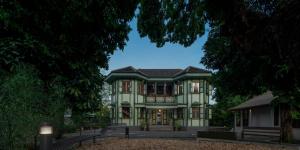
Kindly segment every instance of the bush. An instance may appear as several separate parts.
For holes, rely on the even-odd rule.
[[[28,149],[29,145],[32,145],[34,141],[34,137],[38,134],[38,129],[42,122],[50,122],[54,127],[55,131],[55,135],[58,135],[60,128],[62,124],[60,118],[64,119],[63,118],[64,106],[62,99],[63,91],[57,86],[50,86],[47,94],[43,91],[44,87],[44,83],[39,79],[37,71],[33,67],[24,65],[20,65],[14,68],[12,73],[1,74],[1,79],[3,79],[0,85],[0,111],[1,109],[0,118],[1,122],[0,123],[0,143],[1,148],[6,149]]]

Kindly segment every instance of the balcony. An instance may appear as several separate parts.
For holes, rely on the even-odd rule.
[[[151,96],[147,96],[146,99],[146,103],[150,104],[149,103],[155,104],[153,103],[158,104],[169,104],[174,103],[174,104],[176,103],[176,99],[172,96],[166,96],[155,95]]]

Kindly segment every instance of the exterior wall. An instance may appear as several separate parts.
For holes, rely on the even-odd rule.
[[[264,107],[259,107],[251,108],[251,113],[249,113],[249,127],[275,127],[274,124],[274,112],[272,107],[270,106],[262,106]],[[238,138],[241,138],[241,134],[243,129],[243,125],[242,121],[243,119],[241,114],[241,126],[239,127],[236,126],[236,118],[234,120],[235,120],[234,128],[234,132],[236,132]],[[293,128],[292,130],[293,138],[296,140],[300,140],[300,128]],[[280,116],[279,118],[279,124],[280,122]],[[236,116],[236,114],[235,112],[235,118]]]
[[[129,126],[139,126],[142,119],[140,119],[140,108],[144,108],[147,106],[146,99],[150,97],[148,97],[138,94],[138,80],[131,79],[131,93],[122,93],[122,80],[116,80],[111,83],[111,87],[116,89],[112,89],[112,91],[116,91],[111,95],[112,106],[112,110],[115,110],[111,113],[114,118],[112,118],[113,123],[121,123],[125,124]],[[191,87],[190,86],[193,80],[187,79],[189,80],[183,80],[183,95],[177,95],[172,97],[166,98],[166,102],[172,102],[170,103],[176,102],[177,104],[176,108],[183,108],[183,119],[178,120],[182,126],[187,127],[203,127],[208,126],[209,122],[208,117],[205,112],[206,110],[206,105],[208,102],[209,96],[206,91],[206,81],[202,79],[197,79],[201,84],[203,80],[204,87],[203,85],[203,91],[195,94],[190,92]],[[122,115],[122,107],[124,103],[129,104],[130,110],[130,119],[124,119]],[[202,107],[200,114],[200,118],[196,119],[192,119],[192,107]],[[164,102],[164,97],[157,97],[156,102]],[[160,104],[157,104],[153,107],[158,108],[168,108],[168,106],[160,106]],[[198,106],[192,106],[197,102]],[[174,106],[170,107],[174,109]],[[174,99],[176,101],[171,101]],[[147,116],[150,117],[152,116]]]
[[[293,128],[292,133],[293,131],[293,138],[296,140],[300,141],[300,128]]]
[[[252,108],[251,110],[251,114],[249,120],[249,126],[252,127],[274,127],[273,120],[273,112],[271,107],[269,106],[267,107],[260,107]]]

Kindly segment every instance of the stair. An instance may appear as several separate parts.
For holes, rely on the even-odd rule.
[[[149,130],[152,131],[173,131],[173,130],[172,126],[168,125],[153,125],[149,127]]]

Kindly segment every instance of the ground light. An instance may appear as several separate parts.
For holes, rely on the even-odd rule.
[[[40,135],[40,150],[51,150],[52,148],[52,139],[53,131],[53,127],[47,123],[43,123],[40,127],[39,133]]]

